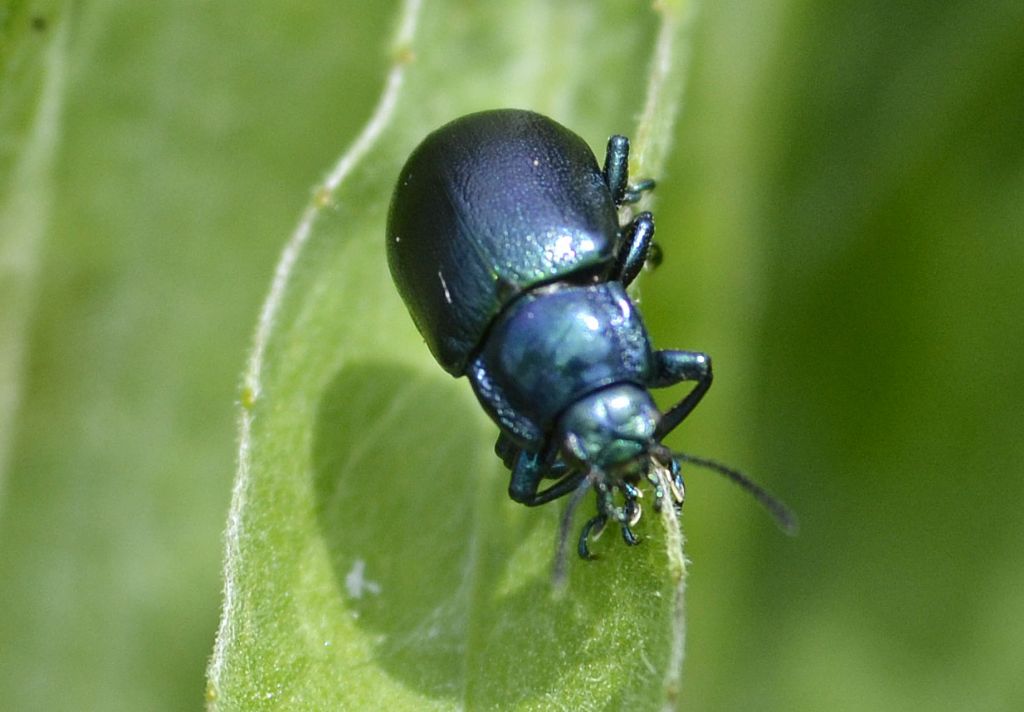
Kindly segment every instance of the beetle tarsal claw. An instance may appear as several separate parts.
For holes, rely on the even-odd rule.
[[[685,500],[685,492],[682,487],[677,486],[674,482],[671,487],[673,494],[673,498],[678,505],[682,506]]]
[[[654,508],[656,512],[660,512],[662,508],[665,495],[666,488],[664,484],[664,480],[657,470],[657,463],[655,462],[653,467],[645,474],[646,479],[654,489]]]
[[[669,474],[665,477],[668,487],[672,494],[673,499],[676,504],[681,507],[685,500],[685,486],[681,477],[675,475]]]
[[[642,508],[639,502],[633,502],[634,505],[632,509],[632,515],[628,523],[630,527],[634,526],[640,521],[642,514]]]
[[[655,488],[655,507],[657,511],[661,511],[666,493],[670,494],[673,505],[678,509],[682,507],[685,499],[685,488],[682,477],[670,467],[666,466],[658,459],[652,459],[652,466],[647,475],[647,479]]]

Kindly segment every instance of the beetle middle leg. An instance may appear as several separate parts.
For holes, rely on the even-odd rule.
[[[616,265],[613,271],[614,278],[622,282],[623,286],[629,286],[639,274],[646,262],[652,248],[655,229],[653,217],[650,212],[644,212],[635,217],[631,223],[624,228],[625,239],[616,261]]]

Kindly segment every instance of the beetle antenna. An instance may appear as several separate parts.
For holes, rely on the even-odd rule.
[[[567,578],[568,544],[570,528],[575,511],[585,495],[593,485],[596,474],[593,468],[590,468],[572,494],[567,505],[560,522],[558,538],[556,549],[556,554],[552,571],[552,582],[556,591],[564,590]]]
[[[799,524],[796,514],[786,505],[781,501],[741,472],[716,461],[680,452],[673,451],[672,456],[677,460],[691,463],[716,472],[731,480],[752,495],[771,515],[782,530],[790,536],[795,536],[799,528]]]

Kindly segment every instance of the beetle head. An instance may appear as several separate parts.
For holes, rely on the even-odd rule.
[[[579,464],[604,470],[620,472],[643,466],[642,461],[654,442],[656,428],[661,415],[646,389],[630,384],[617,384],[592,393],[570,406],[560,420],[559,424],[563,453],[566,458]]]

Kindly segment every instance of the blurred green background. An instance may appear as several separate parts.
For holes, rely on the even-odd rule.
[[[642,280],[642,307],[657,345],[704,349],[715,357],[717,380],[711,395],[672,444],[744,467],[799,510],[804,528],[796,540],[783,538],[748,500],[709,474],[691,473],[685,522],[691,565],[684,707],[693,710],[1024,709],[1024,406],[1024,3],[1009,2],[724,2],[704,3],[694,29],[690,82],[671,164],[661,179],[656,207],[665,265]],[[218,617],[223,529],[233,472],[237,383],[257,313],[280,249],[313,185],[365,121],[381,88],[395,3],[141,2],[0,3],[0,458],[0,699],[6,709],[194,709],[202,704],[203,675]]]

